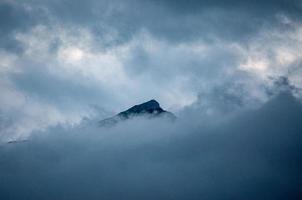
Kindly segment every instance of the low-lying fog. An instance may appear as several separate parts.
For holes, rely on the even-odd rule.
[[[299,199],[302,194],[302,147],[301,143],[302,135],[302,108],[300,102],[287,92],[274,98],[259,108],[251,110],[240,111],[232,115],[215,115],[211,117],[193,112],[188,112],[182,115],[173,123],[160,119],[147,120],[139,118],[123,122],[112,128],[102,128],[95,125],[87,124],[80,127],[67,128],[60,127],[52,128],[42,134],[36,133],[26,141],[0,145],[0,199],[6,200],[13,199],[48,199],[53,200],[74,199],[116,199],[236,199]]]

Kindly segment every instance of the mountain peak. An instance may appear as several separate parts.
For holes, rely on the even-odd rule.
[[[152,99],[152,100],[134,106],[125,111],[124,111],[119,114],[127,114],[125,113],[133,114],[137,114],[145,112],[150,113],[152,113],[157,110],[159,111],[163,111],[159,104],[156,100]]]
[[[160,105],[156,100],[152,99],[148,101],[139,105],[152,108],[159,108],[160,106]]]
[[[156,100],[152,99],[148,101],[141,104],[135,105],[132,107],[124,111],[117,114],[117,115],[107,119],[102,120],[100,123],[100,125],[109,125],[116,124],[118,121],[123,120],[129,119],[133,117],[146,116],[150,118],[150,117],[167,116],[172,119],[174,120],[176,117],[172,113],[165,110],[161,108],[159,103]]]
[[[135,115],[144,114],[159,114],[165,112],[167,112],[161,108],[159,104],[156,100],[152,99],[152,100],[145,102],[141,104],[136,105],[132,107],[127,110],[120,113],[117,115],[123,118],[128,118]]]

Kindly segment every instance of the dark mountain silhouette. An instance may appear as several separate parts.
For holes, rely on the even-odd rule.
[[[111,126],[121,121],[127,120],[132,118],[135,117],[143,117],[150,118],[159,117],[163,117],[172,120],[172,121],[176,119],[175,115],[172,113],[165,110],[161,108],[159,103],[155,100],[153,99],[151,100],[146,102],[138,105],[136,105],[122,112],[121,112],[114,116],[100,121],[99,124],[101,126]]]

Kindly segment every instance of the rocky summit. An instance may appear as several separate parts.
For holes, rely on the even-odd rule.
[[[119,122],[122,121],[131,119],[135,117],[143,117],[150,118],[159,117],[163,117],[172,120],[173,122],[176,118],[174,114],[161,108],[159,103],[155,100],[153,99],[151,100],[146,102],[138,105],[136,105],[126,110],[121,112],[114,116],[100,121],[99,124],[101,126],[110,126],[114,125]]]

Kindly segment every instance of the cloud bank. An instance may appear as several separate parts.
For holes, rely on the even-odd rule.
[[[168,123],[160,119],[147,120],[140,118],[124,122],[110,129],[103,129],[99,127],[87,126],[80,128],[70,128],[58,127],[50,129],[44,134],[38,133],[32,135],[28,141],[8,144],[0,146],[0,199],[7,199],[137,199],[245,199],[299,199],[301,192],[300,186],[302,178],[301,169],[302,165],[301,154],[301,127],[302,107],[301,103],[289,93],[281,93],[260,108],[222,117],[215,116],[215,120],[196,113],[188,115],[184,118],[180,118],[174,123]]]

